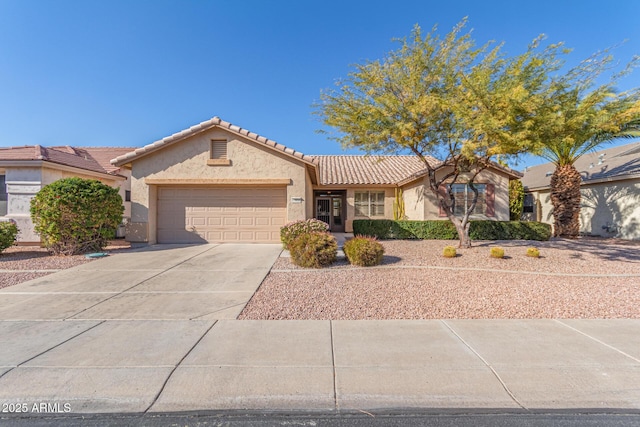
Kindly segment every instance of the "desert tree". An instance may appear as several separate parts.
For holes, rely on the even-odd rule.
[[[408,39],[396,40],[401,46],[381,59],[355,65],[346,78],[337,82],[334,88],[321,92],[320,101],[315,104],[315,112],[326,126],[324,132],[347,148],[356,147],[368,153],[394,154],[413,153],[424,163],[428,191],[437,199],[440,207],[457,229],[461,247],[471,247],[469,235],[470,218],[477,204],[479,191],[474,182],[480,173],[490,167],[499,167],[494,161],[499,157],[503,162],[530,150],[539,143],[536,128],[538,111],[543,107],[551,73],[558,70],[558,56],[565,52],[561,44],[541,47],[541,38],[534,40],[522,54],[508,58],[502,53],[503,45],[494,43],[477,46],[469,32],[465,32],[465,19],[443,37],[438,36],[436,26],[425,37],[417,24]],[[461,215],[456,215],[456,202],[452,188],[455,183],[467,184],[472,193],[471,201]]]

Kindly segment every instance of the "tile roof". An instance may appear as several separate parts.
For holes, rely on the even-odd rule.
[[[315,164],[314,159],[311,157],[303,154],[269,139],[232,124],[223,120],[216,116],[209,120],[205,121],[186,129],[140,148],[135,149],[125,154],[119,156],[111,160],[112,164],[118,166],[125,164],[133,160],[158,150],[166,146],[201,132],[217,127],[225,129],[262,144],[273,149],[302,160],[311,164]]]
[[[110,163],[110,159],[131,151],[133,148],[125,147],[74,147],[68,146],[46,147],[38,145],[27,146],[0,148],[0,163],[3,161],[29,161],[34,160],[44,161],[90,171],[107,174],[117,174],[120,168],[114,166]]]
[[[314,156],[319,165],[321,185],[365,185],[369,184],[374,185],[394,185],[406,180],[414,175],[418,175],[426,169],[424,164],[416,155],[380,156],[372,155],[368,156],[360,155],[328,155],[324,156]],[[432,164],[436,163],[435,159],[429,159]]]
[[[634,177],[640,177],[640,142],[636,142],[629,144],[609,148],[595,152],[585,154],[576,161],[575,166],[582,176],[583,183],[605,181],[612,181],[626,179]],[[525,187],[530,190],[535,189],[541,189],[549,187],[551,175],[555,169],[554,163],[545,163],[545,164],[534,166],[526,169],[523,176],[522,181]]]

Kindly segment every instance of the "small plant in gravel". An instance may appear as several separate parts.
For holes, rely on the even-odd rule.
[[[528,257],[539,258],[540,256],[540,252],[538,248],[534,247],[530,247],[528,248],[527,249],[526,254]]]
[[[292,241],[302,234],[314,232],[328,232],[329,228],[328,224],[322,221],[315,219],[309,219],[307,220],[299,220],[291,222],[281,227],[280,232],[281,240],[285,249],[290,249],[289,246]]]
[[[311,232],[301,234],[289,243],[289,250],[291,255],[291,259],[293,263],[299,266],[307,268],[319,268],[331,265],[336,259],[338,249],[336,239],[328,233],[324,232]]]
[[[343,249],[346,257],[351,264],[365,267],[379,265],[382,261],[384,252],[384,248],[380,242],[379,243],[375,237],[357,236],[345,242]]]
[[[490,256],[493,258],[504,258],[505,253],[503,248],[499,247],[492,247],[490,250]]]
[[[452,258],[456,257],[457,254],[456,249],[454,246],[447,246],[445,247],[444,247],[442,255],[447,258]]]
[[[4,221],[0,223],[0,254],[6,249],[14,245],[18,234],[19,230],[16,224],[12,221]]]

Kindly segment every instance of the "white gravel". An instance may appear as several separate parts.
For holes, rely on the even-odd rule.
[[[636,242],[616,242],[592,239],[581,239],[576,241],[558,240],[547,242],[512,241],[496,242],[474,242],[474,248],[458,251],[460,255],[452,260],[441,256],[443,246],[456,242],[430,241],[384,241],[385,260],[382,266],[371,268],[354,267],[342,262],[327,269],[315,270],[300,269],[285,258],[280,258],[239,318],[244,319],[362,319],[503,318],[640,318],[640,245]],[[490,246],[503,246],[508,259],[494,259],[489,257]],[[526,257],[526,247],[535,246],[540,249],[541,259]]]

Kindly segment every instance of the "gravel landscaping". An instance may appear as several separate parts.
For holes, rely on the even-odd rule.
[[[0,288],[14,285],[62,270],[93,261],[83,255],[67,256],[51,256],[46,249],[35,246],[13,246],[3,251],[0,255]],[[130,247],[125,241],[114,241],[105,249],[111,253],[125,250]]]
[[[598,239],[580,239],[543,242],[515,241],[489,242],[474,242],[474,248],[458,251],[459,256],[450,260],[441,256],[443,247],[454,242],[436,241],[384,241],[385,259],[382,266],[364,268],[350,266],[343,260],[329,268],[316,270],[302,269],[292,264],[288,258],[281,257],[242,313],[240,319],[397,319],[472,318],[640,318],[640,243]],[[503,246],[507,259],[493,259],[488,256],[491,246]],[[526,247],[539,247],[542,258],[526,257]]]

